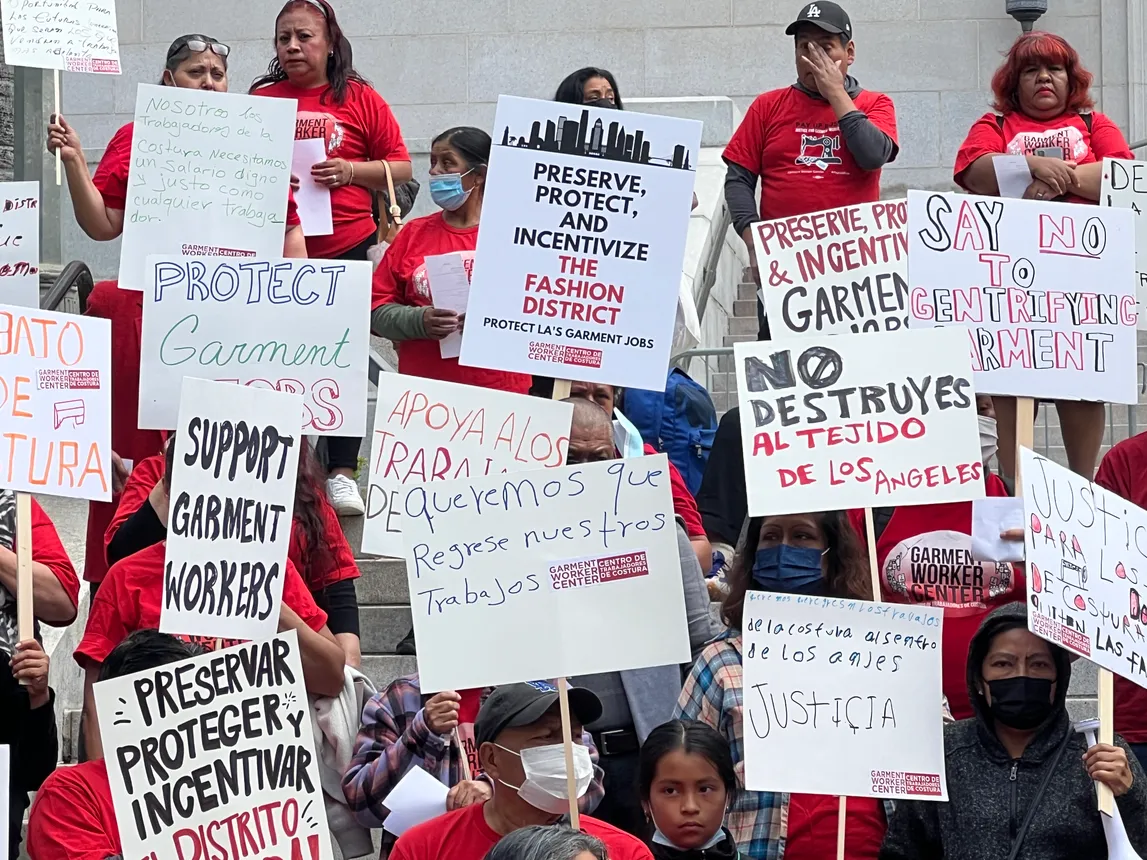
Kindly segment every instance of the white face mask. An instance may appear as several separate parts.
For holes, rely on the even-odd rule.
[[[981,462],[986,463],[997,453],[998,443],[997,423],[995,418],[988,416],[978,416],[981,451]]]
[[[653,821],[655,830],[652,839],[654,843],[675,849],[679,851],[685,850],[676,845],[663,834],[650,812],[650,819]],[[714,847],[724,841],[725,835],[723,825],[706,843],[692,850],[704,851]]]
[[[514,786],[499,780],[505,786],[515,790],[524,801],[538,809],[553,815],[569,813],[565,751],[563,743],[529,748],[516,752],[496,743],[499,748],[521,757],[525,779],[521,786]],[[588,749],[577,743],[572,745],[577,798],[584,796],[593,778],[594,770]]]

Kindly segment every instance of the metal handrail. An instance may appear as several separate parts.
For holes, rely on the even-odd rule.
[[[87,299],[94,287],[94,278],[87,264],[81,261],[72,261],[64,267],[45,296],[42,297],[40,307],[45,310],[57,310],[74,285],[77,291],[80,314],[86,310]]]

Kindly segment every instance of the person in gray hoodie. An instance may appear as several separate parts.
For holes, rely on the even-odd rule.
[[[898,801],[880,855],[880,860],[983,860],[987,858],[1018,860],[1072,860],[1107,857],[1108,849],[1098,809],[1095,780],[1111,787],[1131,844],[1140,855],[1147,854],[1147,779],[1123,739],[1116,737],[1116,745],[1097,744],[1088,749],[1083,736],[1075,731],[1065,706],[1071,668],[1069,653],[1027,631],[1027,606],[1017,602],[998,608],[986,618],[971,643],[967,671],[968,688],[975,717],[944,727],[948,802]]]

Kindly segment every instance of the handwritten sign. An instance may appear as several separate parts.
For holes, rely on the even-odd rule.
[[[700,122],[503,96],[499,99],[477,253],[460,361],[463,365],[661,390],[669,361],[701,132]]]
[[[404,487],[402,506],[407,568],[421,684],[424,692],[489,686],[531,679],[579,675],[688,662],[690,654],[667,459],[663,455],[547,470]]]
[[[1100,203],[1109,207],[1128,209],[1135,214],[1135,236],[1136,258],[1135,288],[1139,315],[1138,320],[1138,330],[1147,330],[1147,234],[1147,220],[1144,216],[1144,209],[1147,204],[1147,163],[1121,159],[1104,159]]]
[[[3,16],[4,58],[8,65],[91,73],[116,74],[121,73],[115,4],[112,0],[5,0],[0,6]]]
[[[39,182],[30,181],[0,183],[0,267],[0,302],[30,308],[38,308],[40,303],[39,250]]]
[[[150,257],[144,306],[141,357],[139,427],[151,429],[173,429],[178,411],[181,378],[193,376],[303,395],[302,428],[309,434],[359,435],[365,432],[369,350],[370,263],[363,261],[292,260]]]
[[[379,374],[370,460],[366,518],[362,541],[363,552],[392,557],[403,557],[401,489],[408,484],[475,478],[488,475],[565,466],[573,408],[571,404],[452,383],[395,374]]]
[[[977,412],[964,332],[952,329],[931,332],[903,331],[845,337],[793,338],[783,342],[736,343],[735,358],[750,516],[837,509],[964,501],[984,496],[984,475],[979,443]]]
[[[265,641],[250,643],[95,684],[94,695],[123,856],[169,860],[211,857],[224,846],[243,845],[246,857],[333,859],[296,632],[290,631]]]
[[[916,191],[908,192],[910,319],[911,327],[958,326],[967,329],[977,391],[1005,395],[1132,403],[1137,403],[1134,214],[1120,209]]]
[[[110,377],[110,323],[106,320],[12,306],[0,305],[0,487],[19,491],[103,501],[111,500]]]
[[[267,390],[253,390],[187,377],[183,382],[172,479],[160,630],[171,634],[246,640],[271,638],[277,630],[292,524],[299,449],[298,417],[301,397]]]
[[[745,784],[748,790],[924,800],[947,800],[941,705],[941,639],[943,610],[927,607],[749,591],[745,595],[743,635]]]
[[[133,144],[118,277],[121,287],[142,290],[148,284],[147,256],[155,254],[224,257],[277,257],[282,256],[296,117],[295,101],[140,84],[137,92]]]
[[[907,328],[907,201],[902,199],[853,206],[753,224],[753,235],[766,310],[774,336],[889,331]]]

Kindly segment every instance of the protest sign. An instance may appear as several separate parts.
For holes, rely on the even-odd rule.
[[[0,183],[0,293],[0,304],[8,304],[37,309],[40,303],[39,251],[39,182],[28,181]]]
[[[1135,289],[1138,313],[1138,330],[1147,330],[1147,249],[1147,218],[1143,214],[1147,201],[1147,163],[1120,159],[1104,159],[1100,203],[1109,207],[1128,209],[1134,213],[1136,258]]]
[[[891,331],[907,327],[907,202],[903,199],[882,201],[753,224],[753,235],[766,310],[773,336]]]
[[[941,655],[943,609],[833,598],[790,595],[749,590],[745,596],[743,634],[745,787],[752,791],[791,792],[891,799],[947,800],[942,716]]]
[[[951,329],[932,332],[902,331],[843,337],[791,338],[784,341],[735,344],[735,358],[750,516],[826,510],[964,501],[984,496],[984,485],[976,405],[964,332]]]
[[[110,438],[110,323],[106,320],[0,304],[0,487],[19,491],[103,501],[111,501],[112,453]]]
[[[529,472],[404,487],[401,501],[408,577],[422,691],[467,689],[540,678],[552,678],[689,662],[690,652],[667,459],[658,455]]]
[[[270,638],[277,631],[292,525],[300,440],[298,418],[302,399],[297,395],[235,386],[188,377],[183,380],[171,484],[160,631],[179,635],[247,640]]]
[[[475,268],[460,360],[463,365],[658,390],[663,388],[671,347],[701,132],[701,122],[503,96],[498,103],[477,251],[480,264]]]
[[[333,854],[325,812],[314,734],[296,632],[290,631],[265,641],[254,642],[97,683],[93,689],[109,784],[124,857],[158,860],[201,860],[208,857],[289,858],[296,860],[332,860]]]
[[[379,374],[369,469],[369,485],[362,542],[363,552],[403,558],[401,499],[402,487],[406,484],[476,478],[487,475],[565,466],[573,408],[571,404],[423,378],[394,374]]]
[[[1026,200],[1008,200],[947,193],[909,191],[909,245],[910,327],[958,326],[967,329],[977,392],[992,394],[1130,403],[1137,403],[1134,215],[1126,210]]]
[[[141,349],[139,427],[151,429],[175,428],[182,377],[193,376],[303,395],[301,426],[307,434],[355,436],[365,433],[369,352],[370,262],[363,261],[260,259],[246,261],[211,258],[149,257]]]
[[[115,4],[113,0],[34,0],[5,0],[0,5],[3,15],[4,61],[9,65],[90,73],[117,74],[121,73]]]
[[[295,131],[296,103],[292,100],[140,84],[137,92],[131,161],[120,258],[119,281],[121,288],[143,290],[148,284],[146,258],[150,255],[277,258],[283,254],[287,201]]]

